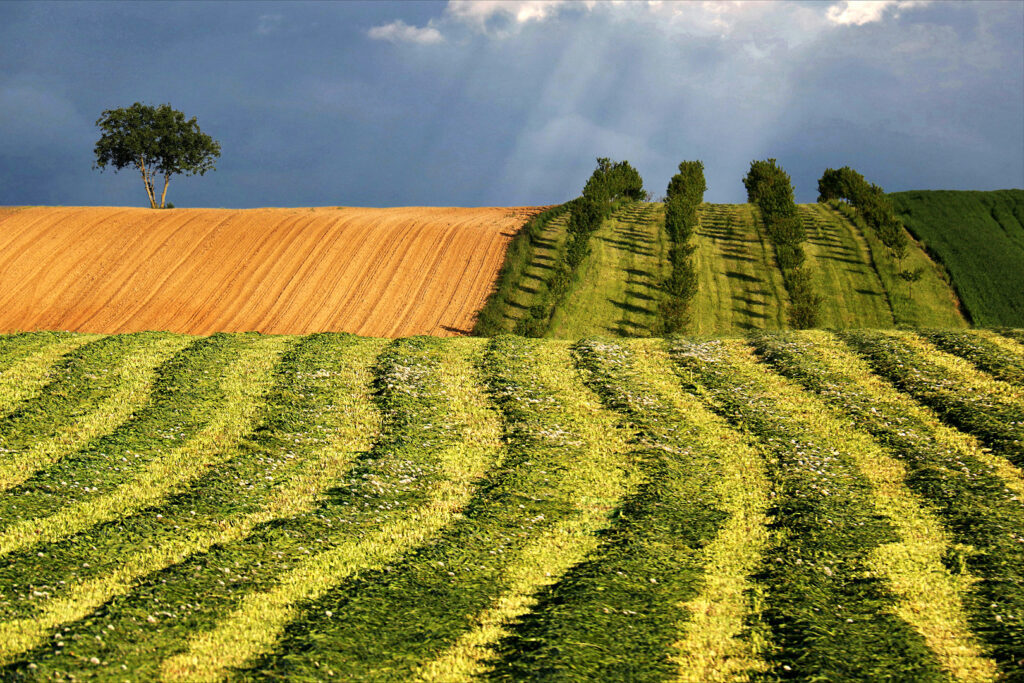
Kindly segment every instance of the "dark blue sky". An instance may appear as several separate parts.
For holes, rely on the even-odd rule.
[[[955,3],[890,0],[883,2],[649,3],[467,2],[208,3],[0,3],[0,205],[145,205],[145,194],[137,173],[91,170],[96,120],[105,108],[168,102],[197,121],[224,149],[216,171],[201,178],[172,178],[168,199],[179,206],[432,205],[528,205],[560,202],[578,194],[598,155],[631,160],[657,198],[681,159],[704,160],[710,201],[743,202],[742,178],[752,158],[776,157],[793,177],[798,201],[814,201],[817,179],[826,166],[850,165],[887,189],[991,189],[1024,186],[1024,3],[1011,1]]]

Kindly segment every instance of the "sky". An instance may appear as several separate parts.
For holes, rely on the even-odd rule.
[[[721,2],[562,2],[550,0],[417,2],[139,2],[0,2],[0,205],[148,205],[141,178],[133,169],[100,172],[92,167],[102,111],[140,103],[170,104],[196,120],[223,148],[215,170],[202,177],[173,177],[167,199],[180,207],[336,206],[508,206],[557,204],[578,195],[599,156],[627,160],[639,170],[654,198],[661,197],[680,160],[704,161],[709,202],[745,202],[742,179],[753,159],[774,158],[791,174],[798,203],[816,200],[816,182],[825,168],[849,165],[888,191],[916,189],[997,189],[1024,186],[1024,1],[946,2],[924,0]]]

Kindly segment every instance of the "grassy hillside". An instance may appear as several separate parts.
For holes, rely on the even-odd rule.
[[[805,255],[821,298],[820,328],[963,327],[967,325],[957,308],[955,296],[941,271],[916,244],[912,244],[903,267],[922,270],[922,278],[911,287],[897,276],[898,268],[875,234],[833,207],[816,204],[797,207],[808,235]],[[593,335],[644,337],[659,331],[658,304],[664,295],[660,284],[669,273],[663,204],[642,203],[624,206],[602,224],[590,240],[590,252],[583,262],[565,299],[556,307],[546,337],[576,339]],[[765,236],[756,206],[705,204],[699,208],[693,258],[698,281],[688,333],[700,335],[741,334],[751,330],[786,329],[789,301],[772,248]],[[565,242],[565,219],[552,222],[536,242],[533,262],[525,269],[513,294],[505,297],[506,332],[514,330],[516,320],[542,299],[553,266]]]
[[[657,303],[660,298],[659,284],[668,272],[668,240],[664,228],[664,213],[661,205],[644,203],[623,206],[603,223],[590,240],[591,252],[580,267],[577,280],[563,303],[554,312],[548,336],[566,339],[578,339],[589,335],[650,336],[657,332]]]
[[[888,194],[908,229],[948,268],[956,288],[974,323],[981,326],[1007,325],[1024,326],[1024,190],[1003,190],[990,192],[952,191],[914,191]]]
[[[331,333],[299,337],[223,334],[202,338],[156,333],[104,337],[41,332],[0,338],[0,679],[209,680],[230,679],[466,680],[470,679],[745,680],[749,677],[845,680],[986,681],[1017,675],[1024,652],[1024,425],[1024,349],[1019,332],[847,332],[768,333],[726,341],[588,339],[574,343],[516,337],[371,339]]]
[[[693,256],[698,279],[698,291],[693,303],[690,329],[697,334],[738,334],[755,329],[780,329],[786,326],[785,305],[788,299],[771,246],[757,228],[757,209],[751,205],[704,204],[698,209],[699,224],[693,241],[696,248]]]

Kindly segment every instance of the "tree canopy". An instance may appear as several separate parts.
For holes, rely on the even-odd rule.
[[[166,198],[170,177],[177,174],[202,175],[215,168],[214,162],[220,155],[220,144],[200,130],[195,117],[186,119],[184,114],[165,103],[155,107],[136,102],[130,107],[106,110],[96,122],[102,134],[94,149],[96,160],[94,166],[102,171],[109,165],[117,171],[132,165],[141,173],[151,208],[166,208]],[[164,182],[159,204],[156,199],[154,180],[159,175],[163,176]]]

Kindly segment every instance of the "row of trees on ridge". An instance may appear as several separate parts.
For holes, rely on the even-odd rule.
[[[671,272],[664,284],[665,296],[659,306],[664,334],[680,332],[688,323],[690,318],[690,306],[698,287],[696,271],[691,256],[694,249],[691,240],[698,223],[697,208],[702,203],[704,193],[707,189],[703,163],[699,161],[684,161],[679,164],[679,172],[673,176],[668,185],[665,203],[665,226],[670,240],[669,257]]]
[[[814,328],[818,321],[821,298],[814,290],[813,279],[810,270],[804,266],[805,256],[802,245],[806,238],[796,207],[792,183],[789,175],[772,159],[752,161],[749,171],[743,182],[748,195],[748,201],[757,205],[760,209],[768,237],[774,246],[778,263],[783,275],[784,284],[790,296],[791,306],[788,315],[791,326],[798,329]]]
[[[818,202],[831,203],[853,220],[859,216],[887,248],[897,266],[897,275],[908,283],[908,292],[912,298],[912,284],[922,278],[924,268],[903,269],[903,260],[908,253],[909,247],[906,231],[902,222],[896,214],[894,206],[882,188],[876,184],[867,182],[864,176],[847,166],[837,169],[827,168],[818,182]],[[842,202],[854,210],[852,215]]]
[[[600,225],[621,204],[643,200],[646,196],[641,175],[626,161],[613,161],[608,158],[598,158],[596,167],[585,185],[581,196],[569,203],[568,236],[566,245],[556,261],[542,301],[532,306],[526,315],[518,321],[514,331],[518,334],[537,337],[541,336],[547,331],[554,309],[566,296],[575,277],[576,270],[589,252],[589,240]]]

